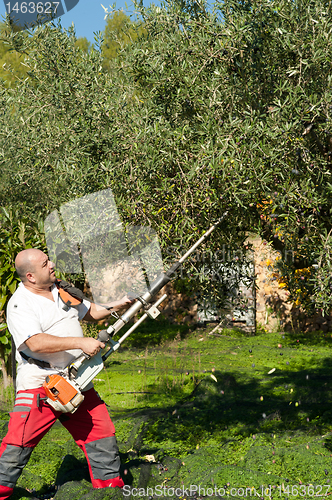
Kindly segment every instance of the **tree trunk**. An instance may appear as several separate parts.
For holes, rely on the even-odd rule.
[[[10,378],[8,375],[7,368],[6,370],[5,356],[5,352],[3,346],[0,346],[0,368],[2,372],[3,376],[3,381],[4,389],[6,389],[10,384]]]

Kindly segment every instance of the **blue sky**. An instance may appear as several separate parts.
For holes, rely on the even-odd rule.
[[[108,1],[106,0],[79,0],[79,3],[68,12],[65,13],[61,18],[62,27],[68,28],[73,22],[76,30],[76,35],[79,37],[86,37],[91,42],[95,41],[93,33],[95,32],[104,30],[106,21],[104,19],[105,13],[101,5],[102,4],[110,9],[110,3],[113,4],[113,0]],[[134,7],[130,0],[127,1],[127,8],[125,4],[125,0],[116,0],[116,9],[122,9],[129,15],[134,12]],[[6,13],[5,3],[7,4],[9,0],[0,0],[0,20],[2,20]],[[151,2],[148,1],[143,3],[147,5]],[[12,4],[17,1],[13,0]],[[39,0],[33,0],[36,2]],[[155,1],[154,3],[159,3]]]

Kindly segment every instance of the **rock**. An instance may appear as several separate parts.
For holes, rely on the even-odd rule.
[[[306,325],[313,325],[315,322],[316,321],[312,318],[307,318],[306,321]]]

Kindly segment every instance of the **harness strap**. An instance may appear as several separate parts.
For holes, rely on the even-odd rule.
[[[29,364],[34,364],[40,367],[41,368],[52,368],[49,362],[38,360],[31,357],[27,355],[23,352],[20,352],[21,357],[26,360]]]
[[[63,308],[68,311],[69,307],[76,307],[85,300],[91,303],[92,301],[91,299],[85,296],[81,290],[73,286],[69,283],[65,281],[57,279],[55,282],[57,288],[61,299],[67,307],[67,310],[65,307]],[[111,310],[114,308],[110,306],[100,305],[107,310]],[[76,299],[77,303],[75,303],[75,299],[73,302],[72,298]]]
[[[85,296],[81,290],[73,286],[69,283],[63,280],[61,280],[57,279],[55,283],[55,284],[58,289],[62,289],[64,290],[79,301],[81,302],[84,300],[91,302],[91,300]]]

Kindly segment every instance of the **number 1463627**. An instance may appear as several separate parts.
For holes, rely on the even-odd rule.
[[[25,14],[27,13],[34,14],[32,13],[45,14],[56,14],[60,2],[28,2],[22,1],[24,2],[10,2],[6,3],[6,9],[9,14],[13,12]]]

